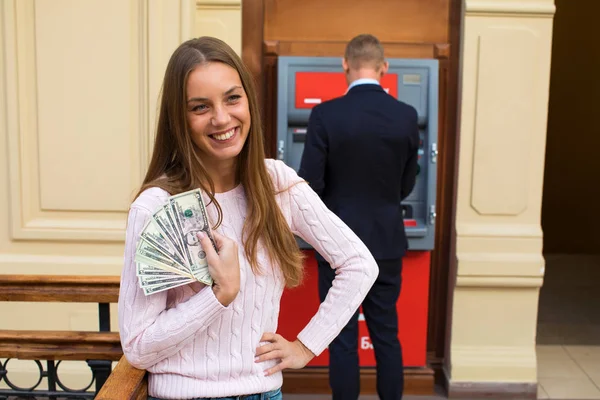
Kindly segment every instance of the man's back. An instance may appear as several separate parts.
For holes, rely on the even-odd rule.
[[[316,106],[310,115],[305,146],[299,173],[321,197],[330,210],[339,216],[361,239],[377,261],[379,272],[377,279],[362,304],[362,309],[369,331],[377,361],[376,382],[378,397],[383,400],[401,400],[404,388],[402,347],[398,337],[398,318],[396,307],[402,284],[402,258],[407,248],[401,202],[413,190],[418,166],[419,135],[417,114],[414,108],[396,100],[382,89],[379,83],[389,68],[381,42],[373,35],[362,34],[355,37],[347,44],[342,64],[345,76],[350,88],[345,96]],[[359,399],[360,391],[360,373],[358,351],[358,313],[356,313],[329,347],[329,380],[333,400]],[[329,261],[317,254],[320,300],[325,301],[331,289],[343,285]]]
[[[409,195],[414,186],[417,166],[417,155],[419,140],[417,114],[414,108],[393,98],[377,84],[362,84],[351,88],[345,96],[323,103],[313,109],[309,123],[307,139],[299,173],[323,199],[326,205],[346,223],[365,243],[376,259],[387,259],[402,257],[407,246],[400,201]]]

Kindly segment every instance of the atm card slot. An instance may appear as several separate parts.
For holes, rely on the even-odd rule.
[[[406,236],[410,238],[421,237],[425,237],[427,234],[427,227],[422,219],[405,219],[404,221]]]
[[[305,143],[306,141],[306,135],[307,129],[305,128],[293,128],[291,129],[292,137],[292,141],[295,143]]]
[[[305,143],[306,139],[306,134],[304,133],[294,133],[292,139],[294,143]]]

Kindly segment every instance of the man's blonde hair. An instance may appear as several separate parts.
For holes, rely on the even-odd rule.
[[[375,36],[368,34],[362,34],[355,37],[347,44],[345,52],[345,58],[351,69],[358,69],[366,67],[370,67],[379,70],[385,62],[384,51],[383,47],[380,42]]]

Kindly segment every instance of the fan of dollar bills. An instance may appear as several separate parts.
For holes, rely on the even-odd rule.
[[[200,190],[197,189],[169,197],[166,203],[155,212],[143,229],[136,251],[135,259],[137,274],[140,286],[146,295],[156,293],[197,281],[209,285],[213,282],[208,270],[206,256],[196,235],[201,231],[207,234],[216,250],[214,240],[210,231],[206,210]]]

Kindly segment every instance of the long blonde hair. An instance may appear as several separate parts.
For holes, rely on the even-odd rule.
[[[237,174],[249,200],[247,204],[247,216],[243,228],[244,250],[254,272],[258,274],[257,249],[260,240],[264,246],[271,261],[279,265],[288,287],[296,286],[301,282],[303,273],[302,256],[294,237],[275,199],[275,188],[266,168],[262,128],[256,92],[251,75],[236,53],[223,41],[210,37],[201,37],[184,42],[176,49],[168,63],[164,77],[154,149],[148,170],[142,185],[136,196],[150,187],[160,187],[172,195],[198,188],[204,190],[216,207],[218,216],[215,228],[222,222],[222,209],[214,196],[215,192],[214,183],[209,176],[191,138],[186,115],[186,90],[189,74],[199,65],[210,62],[221,62],[235,69],[238,73],[248,98],[251,123],[248,137],[238,157]]]

